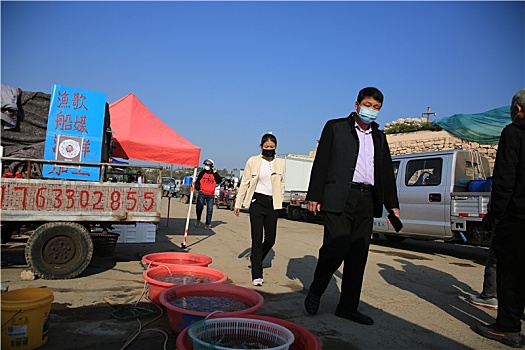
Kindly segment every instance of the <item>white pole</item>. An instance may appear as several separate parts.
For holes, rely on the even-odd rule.
[[[185,228],[183,241],[181,244],[181,248],[186,248],[187,237],[188,233],[189,224],[191,212],[191,207],[193,198],[194,186],[197,174],[197,168],[194,168],[194,173],[192,179],[192,183],[190,187],[190,193],[188,206],[188,210]]]

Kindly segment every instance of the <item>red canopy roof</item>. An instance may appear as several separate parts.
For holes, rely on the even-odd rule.
[[[159,162],[167,164],[177,164],[197,167],[199,162],[201,148],[195,146],[168,126],[152,113],[134,94],[131,93],[110,105],[110,113],[112,134],[115,148],[112,153],[112,157]]]

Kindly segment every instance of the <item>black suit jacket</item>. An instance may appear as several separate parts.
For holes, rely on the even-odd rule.
[[[525,119],[518,119],[504,128],[500,137],[493,174],[493,181],[490,205],[490,210],[497,219],[503,219],[507,216],[523,220],[525,220]]]
[[[332,212],[343,212],[356,166],[359,149],[359,141],[355,125],[356,114],[352,113],[349,117],[330,120],[324,126],[318,146],[311,173],[308,191],[306,199],[310,201],[315,201],[321,204],[321,210]],[[371,125],[374,148],[374,186],[373,190],[374,206],[374,217],[382,217],[383,205],[389,210],[393,208],[399,208],[395,179],[389,147],[384,133],[378,129],[378,124],[372,121]]]

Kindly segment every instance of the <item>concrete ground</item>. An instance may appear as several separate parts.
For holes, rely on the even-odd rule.
[[[338,318],[334,314],[338,300],[342,269],[336,273],[322,298],[319,313],[314,316],[307,315],[303,306],[306,289],[311,283],[322,238],[322,225],[279,219],[277,243],[265,261],[264,287],[252,287],[248,256],[250,247],[249,216],[243,211],[238,218],[228,209],[214,209],[212,231],[194,227],[195,212],[193,206],[186,251],[207,255],[213,258],[211,266],[228,274],[228,283],[255,289],[265,298],[265,305],[256,313],[288,320],[306,328],[320,339],[324,349],[334,350],[365,349],[509,349],[504,345],[478,336],[469,328],[478,322],[492,323],[497,312],[473,306],[464,300],[467,295],[479,292],[482,284],[484,263],[488,252],[485,248],[409,240],[395,244],[379,238],[371,245],[359,310],[375,319],[374,326],[366,326]],[[144,292],[143,267],[140,262],[142,256],[149,253],[167,251],[181,251],[188,206],[175,199],[170,200],[170,217],[167,221],[168,199],[163,198],[163,220],[159,224],[155,243],[118,244],[114,257],[95,257],[88,268],[79,277],[69,280],[43,280],[21,281],[21,272],[27,268],[23,253],[23,237],[2,247],[1,281],[9,285],[9,290],[34,287],[47,287],[54,291],[48,342],[40,349],[176,349],[176,336],[169,328],[165,314],[150,324],[151,317],[141,318],[142,332],[127,347],[127,342],[139,328],[137,320],[123,321],[112,318],[111,314],[118,307],[134,305]],[[139,306],[155,309],[145,298],[140,298]]]

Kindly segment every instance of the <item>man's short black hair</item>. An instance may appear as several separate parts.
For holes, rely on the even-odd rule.
[[[380,90],[374,87],[366,87],[359,91],[357,99],[358,104],[359,102],[360,104],[362,100],[367,97],[371,97],[376,100],[383,104],[383,101],[384,97]]]

